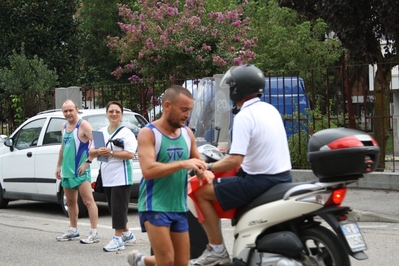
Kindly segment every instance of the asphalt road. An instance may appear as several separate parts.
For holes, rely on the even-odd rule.
[[[363,222],[399,222],[399,207],[397,204],[399,201],[399,191],[385,190],[361,189],[348,188],[347,194],[343,204],[349,206],[354,210],[352,217],[355,220]]]
[[[127,255],[132,249],[137,249],[146,254],[150,253],[150,245],[146,234],[141,233],[137,212],[135,205],[131,205],[129,212],[129,224],[137,238],[137,242],[122,252],[105,252],[101,249],[112,237],[111,219],[105,204],[99,203],[99,230],[101,237],[100,244],[82,245],[78,241],[58,242],[54,238],[65,231],[69,225],[69,221],[63,214],[59,205],[26,201],[10,202],[9,208],[0,210],[0,266],[38,265],[43,266],[52,265],[128,265],[126,261]],[[399,193],[391,191],[349,189],[344,204],[352,207],[355,213],[366,212],[375,216],[360,216],[358,222],[368,246],[367,254],[370,259],[363,261],[352,260],[352,265],[358,266],[385,265],[398,265],[399,257],[397,250],[399,239],[399,208],[397,204],[399,200]],[[227,248],[231,251],[233,240],[233,230],[228,219],[221,223]],[[89,218],[79,219],[79,230],[82,235],[86,235],[90,227]],[[375,222],[376,217],[388,217],[396,220],[389,220]]]

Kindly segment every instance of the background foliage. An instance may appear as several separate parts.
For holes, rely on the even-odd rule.
[[[117,3],[123,3],[133,6],[137,2],[134,0],[131,1],[127,0],[122,1],[118,0],[99,1],[97,0],[84,0],[82,6],[78,13],[82,23],[80,27],[83,37],[82,50],[81,54],[83,66],[84,81],[82,85],[93,85],[104,84],[127,83],[127,76],[118,80],[111,73],[116,69],[119,64],[117,54],[112,52],[108,47],[108,36],[117,36],[122,33],[117,23],[120,19],[118,12]]]
[[[287,71],[316,68],[334,66],[342,56],[344,51],[339,40],[332,38],[328,38],[328,26],[321,18],[313,21],[306,20],[295,11],[289,8],[279,7],[276,0],[250,0],[246,10],[245,15],[251,17],[250,26],[252,30],[249,34],[258,38],[258,45],[254,50],[257,56],[255,62],[263,71]]]
[[[122,73],[132,73],[133,75],[128,79],[132,82],[139,82],[141,78],[170,79],[178,79],[192,77],[203,77],[210,76],[216,73],[222,73],[232,65],[244,64],[252,61],[255,55],[252,50],[256,45],[257,37],[247,38],[247,34],[250,30],[248,24],[250,19],[244,16],[244,3],[231,10],[209,11],[205,9],[206,1],[198,0],[189,0],[180,3],[176,1],[170,0],[159,2],[152,0],[138,0],[139,11],[135,11],[126,5],[118,5],[122,21],[119,25],[124,33],[123,35],[110,38],[109,46],[119,54],[119,60],[123,65],[116,69],[115,76],[120,77]]]
[[[37,55],[33,55],[33,59],[28,59],[25,54],[23,47],[20,54],[17,54],[15,50],[14,50],[12,55],[9,56],[9,67],[4,67],[0,69],[0,88],[5,91],[10,92],[20,92],[26,90],[35,90],[39,91],[48,90],[48,88],[54,88],[58,83],[58,76],[55,71],[48,69],[48,66],[44,63],[43,59],[39,59]]]
[[[290,8],[295,10],[306,19],[311,21],[322,19],[326,22],[330,29],[342,43],[347,50],[348,59],[357,60],[364,63],[376,64],[376,71],[374,81],[375,98],[374,102],[375,106],[375,115],[379,118],[375,120],[374,127],[375,138],[382,148],[382,152],[380,162],[380,167],[384,168],[385,148],[386,142],[389,137],[389,128],[383,126],[389,124],[390,85],[392,77],[391,71],[399,62],[398,48],[399,34],[399,10],[397,0],[377,1],[369,1],[363,0],[354,2],[350,0],[333,1],[311,0],[279,0],[279,5]]]
[[[62,86],[76,85],[79,81],[80,75],[80,56],[81,44],[79,30],[79,22],[75,17],[79,4],[79,0],[49,0],[45,1],[37,0],[2,0],[0,3],[0,27],[1,31],[0,38],[0,67],[5,67],[9,66],[9,56],[12,55],[14,49],[18,55],[24,42],[25,46],[25,54],[27,58],[32,58],[36,56],[44,61],[52,71],[56,71],[59,83]]]

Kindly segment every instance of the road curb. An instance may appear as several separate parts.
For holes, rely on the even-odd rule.
[[[399,191],[399,173],[391,172],[372,172],[365,175],[357,181],[347,186],[350,187],[357,188],[374,189],[383,189],[390,190]],[[304,170],[294,169],[290,171],[293,178],[293,182],[298,182],[317,181],[318,179],[311,170]]]
[[[399,218],[397,217],[382,214],[371,212],[358,210],[354,210],[348,214],[348,220],[350,221],[363,222],[375,222],[394,223],[399,223]]]

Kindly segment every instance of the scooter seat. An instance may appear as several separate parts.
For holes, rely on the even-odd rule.
[[[261,205],[265,204],[282,199],[285,193],[290,189],[296,186],[304,184],[312,184],[316,182],[317,181],[313,181],[311,182],[304,182],[288,183],[284,183],[278,184],[274,186],[256,198],[246,205],[237,208],[234,219],[232,219],[232,225],[234,226],[241,216],[250,210]],[[292,194],[293,195],[300,193],[304,193],[304,191],[302,190]]]

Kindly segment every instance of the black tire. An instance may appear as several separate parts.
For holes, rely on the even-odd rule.
[[[79,218],[84,218],[88,216],[88,212],[87,208],[83,202],[83,201],[80,195],[78,197]],[[63,213],[68,217],[69,217],[68,212],[68,206],[66,200],[66,199],[63,188],[61,188],[60,201]]]
[[[341,242],[335,234],[330,230],[326,228],[321,226],[309,228],[300,232],[299,236],[301,240],[304,245],[306,254],[312,262],[312,265],[335,266],[350,266],[350,260]]]
[[[68,212],[68,206],[66,202],[66,199],[63,188],[61,186],[60,201],[61,207],[63,212],[65,216],[69,217]]]
[[[205,249],[208,243],[208,239],[205,231],[202,225],[199,223],[197,218],[189,211],[188,210],[187,214],[189,226],[190,244],[190,259],[194,259],[200,257]]]
[[[0,183],[0,209],[3,209],[7,207],[8,206],[9,200],[4,198],[3,195],[2,187]]]

